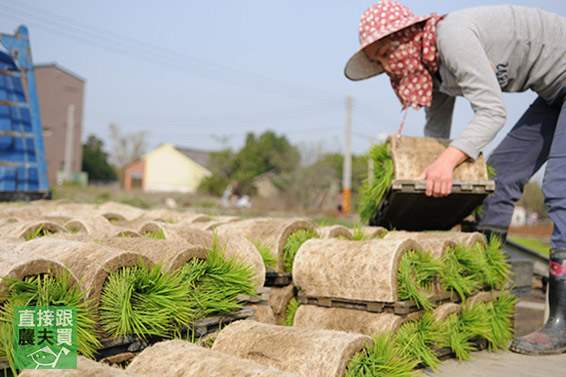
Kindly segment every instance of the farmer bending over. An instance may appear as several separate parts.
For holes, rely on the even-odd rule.
[[[426,179],[426,195],[440,197],[451,194],[453,169],[467,159],[476,159],[481,151],[492,141],[506,121],[506,111],[502,92],[519,92],[531,89],[539,95],[489,158],[488,163],[496,171],[496,190],[484,202],[483,215],[477,229],[487,234],[498,234],[505,237],[511,220],[515,202],[521,197],[524,186],[543,164],[547,163],[543,184],[545,199],[554,227],[551,239],[549,293],[550,317],[540,330],[514,340],[511,349],[517,352],[532,354],[554,354],[566,351],[566,51],[566,18],[537,9],[509,5],[473,8],[457,11],[441,16],[435,13],[425,16],[415,16],[408,8],[397,2],[385,0],[371,6],[362,16],[359,27],[360,48],[347,63],[344,74],[351,80],[361,80],[386,72],[404,109],[426,107],[425,137],[449,138],[455,97],[463,95],[470,103],[475,114],[462,132],[417,179]]]

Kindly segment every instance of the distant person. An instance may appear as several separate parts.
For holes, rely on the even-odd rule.
[[[235,207],[238,200],[242,195],[242,191],[238,181],[237,180],[233,180],[231,186],[232,184],[232,191],[230,199],[231,207]]]
[[[351,80],[362,80],[385,72],[404,109],[426,107],[425,137],[449,138],[455,97],[462,96],[468,100],[474,112],[473,118],[437,159],[416,178],[426,180],[426,195],[441,197],[451,194],[454,167],[469,159],[476,159],[481,151],[493,140],[506,121],[506,109],[502,93],[532,90],[539,95],[490,157],[487,163],[495,169],[496,190],[484,202],[483,215],[477,227],[480,231],[505,237],[511,220],[515,203],[521,196],[525,185],[543,164],[547,163],[543,184],[543,190],[549,216],[555,224],[551,238],[549,293],[550,317],[540,330],[515,340],[510,349],[525,354],[553,354],[566,352],[566,46],[566,18],[538,9],[508,5],[472,8],[439,15],[416,16],[405,6],[395,1],[386,0],[373,5],[363,13],[359,26],[360,48],[347,63],[344,74]]]

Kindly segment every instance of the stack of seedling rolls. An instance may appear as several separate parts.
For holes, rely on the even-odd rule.
[[[96,210],[92,207],[79,215],[71,212],[68,204],[49,203],[36,211],[38,218],[32,221],[22,215],[1,223],[0,278],[0,358],[6,358],[12,368],[13,306],[77,306],[78,353],[87,357],[101,357],[100,348],[116,339],[141,339],[143,345],[162,338],[185,337],[194,338],[192,326],[212,317],[224,320],[223,315],[240,311],[244,297],[254,297],[265,278],[265,268],[255,247],[245,239],[217,237],[214,233],[196,229],[174,233],[168,229],[169,222],[155,221],[154,234],[144,228],[133,230],[122,227],[120,223],[143,218],[147,214],[122,205],[102,206]],[[58,224],[45,221],[52,213],[74,215],[61,217]],[[189,223],[198,216],[184,215],[178,224]],[[238,318],[253,315],[253,311],[246,310]],[[13,212],[13,206],[3,206],[2,210],[9,209]],[[164,237],[172,232],[176,237]],[[177,228],[189,228],[183,225]]]
[[[102,358],[100,350],[115,339],[138,338],[141,352],[124,372],[91,366],[102,375],[118,375],[249,376],[347,376],[412,375],[419,364],[437,368],[439,357],[451,352],[463,361],[483,342],[492,349],[504,348],[512,335],[511,322],[514,300],[504,289],[510,269],[496,239],[486,242],[481,235],[455,232],[400,233],[377,227],[316,226],[312,220],[303,218],[270,218],[248,219],[181,213],[168,210],[146,211],[114,202],[99,206],[84,206],[66,202],[43,202],[20,206],[1,205],[0,240],[0,358],[11,360],[10,341],[13,331],[13,306],[56,305],[78,306],[78,353],[88,358]],[[238,311],[245,300],[264,288],[267,272],[293,279],[282,286],[270,287],[269,314],[262,317],[260,304],[256,308],[257,321],[241,321],[217,326],[218,333],[210,351],[174,338],[194,339],[193,324],[216,315]],[[91,368],[88,360],[79,359],[79,368]]]
[[[357,242],[346,240],[309,240],[302,245],[295,259],[294,281],[299,290],[299,305],[294,318],[294,325],[298,327],[348,331],[372,336],[375,344],[374,350],[388,346],[391,365],[380,364],[372,361],[376,355],[369,351],[356,357],[356,365],[352,364],[348,375],[364,375],[369,370],[378,375],[391,368],[407,369],[407,365],[427,365],[434,369],[439,365],[439,358],[449,350],[461,360],[466,360],[483,339],[491,349],[504,348],[513,335],[512,318],[515,299],[503,290],[508,280],[509,266],[496,238],[486,243],[482,235],[452,232],[409,233],[405,232],[389,232],[381,239]]]

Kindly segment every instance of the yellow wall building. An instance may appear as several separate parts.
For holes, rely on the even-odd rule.
[[[195,192],[203,179],[213,174],[206,168],[208,161],[209,153],[192,149],[177,147],[166,143],[147,153],[139,159],[143,162],[141,172],[140,165],[137,161],[125,168],[125,188],[139,187],[146,191],[164,191],[187,192]]]

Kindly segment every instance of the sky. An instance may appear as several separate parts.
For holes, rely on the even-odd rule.
[[[210,151],[230,147],[237,150],[244,144],[246,132],[262,133],[271,129],[305,151],[342,152],[344,147],[346,120],[346,96],[352,95],[352,151],[356,154],[367,153],[371,141],[396,132],[402,119],[401,106],[385,75],[358,82],[349,81],[343,74],[345,63],[359,47],[357,27],[361,13],[375,1],[359,0],[230,0],[204,1],[188,0],[138,1],[0,0],[0,33],[11,34],[21,23],[29,28],[34,64],[55,63],[86,80],[82,139],[93,133],[110,145],[108,124],[116,123],[124,133],[146,131],[149,150],[163,143]],[[475,1],[412,0],[403,2],[416,14],[445,13],[467,7],[503,4],[507,2],[492,0]],[[507,124],[485,152],[491,151],[536,97],[532,92],[505,95],[508,112]],[[473,115],[466,99],[459,98],[456,105],[451,136],[456,138]],[[559,0],[515,0],[512,4],[537,7],[566,16],[566,2]],[[416,111],[410,109],[404,129],[404,136],[423,136],[424,110]]]

